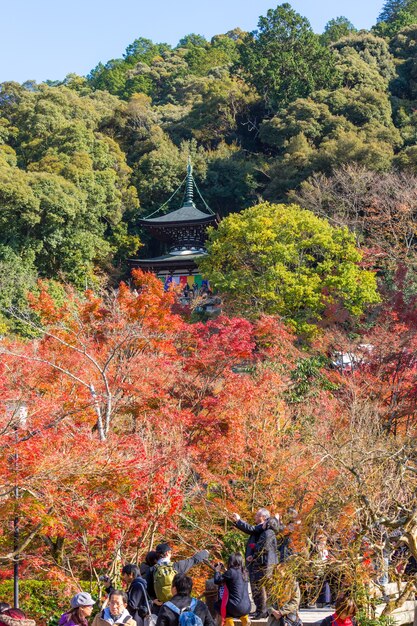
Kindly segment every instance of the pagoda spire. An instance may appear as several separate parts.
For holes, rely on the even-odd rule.
[[[194,188],[193,170],[192,166],[191,157],[189,154],[188,159],[187,169],[186,184],[185,197],[183,206],[191,207],[195,207],[193,198]]]

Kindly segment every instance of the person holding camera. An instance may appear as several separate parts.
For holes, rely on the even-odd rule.
[[[216,610],[224,620],[224,626],[233,626],[233,618],[239,618],[243,626],[248,626],[250,622],[249,617],[250,608],[251,604],[249,596],[249,577],[247,569],[245,567],[243,558],[240,553],[232,553],[229,557],[227,570],[222,573],[223,565],[220,563],[216,565],[214,579],[215,584],[224,586],[222,597],[215,605]]]
[[[254,618],[261,618],[266,617],[266,597],[262,587],[261,580],[263,576],[260,572],[258,565],[254,559],[254,552],[261,536],[265,532],[264,524],[270,517],[270,512],[264,508],[260,508],[255,514],[255,524],[252,525],[242,520],[239,514],[233,512],[232,518],[236,527],[243,532],[249,535],[246,546],[245,555],[253,597],[256,608]]]
[[[257,608],[256,618],[260,618],[267,617],[267,593],[265,587],[265,581],[271,577],[274,568],[279,562],[276,534],[279,529],[279,522],[275,517],[271,517],[262,524],[262,531],[253,549],[251,565],[251,581],[253,598]]]

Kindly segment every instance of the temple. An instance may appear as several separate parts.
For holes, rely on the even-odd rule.
[[[153,272],[164,281],[172,280],[173,282],[191,287],[195,284],[200,287],[203,279],[199,274],[196,261],[207,253],[205,248],[206,232],[209,225],[217,225],[218,217],[208,206],[201,195],[194,180],[191,162],[189,158],[186,177],[180,186],[167,202],[151,215],[138,221],[146,231],[160,242],[165,249],[163,255],[152,258],[128,260],[131,268],[137,267]],[[185,182],[185,192],[183,202],[181,207],[158,216],[167,206],[174,197],[183,187]],[[198,209],[194,199],[194,188],[198,193],[205,211]]]

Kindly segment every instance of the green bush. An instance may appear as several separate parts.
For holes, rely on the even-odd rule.
[[[369,617],[364,610],[360,610],[356,617],[356,620],[359,626],[394,626],[395,622],[394,617],[390,616]]]
[[[59,618],[63,612],[69,609],[69,600],[76,592],[76,590],[63,582],[52,581],[22,580],[19,584],[19,601],[20,607],[28,616],[36,621],[37,626],[57,626]],[[13,580],[5,580],[0,582],[0,600],[13,604]],[[84,582],[79,583],[85,590],[90,592],[96,599],[98,596],[98,588],[95,583],[91,588],[90,583]]]
[[[223,541],[224,547],[222,552],[222,556],[226,563],[229,556],[232,553],[240,552],[243,556],[245,553],[245,545],[248,538],[240,531],[234,528],[233,528],[224,534]]]

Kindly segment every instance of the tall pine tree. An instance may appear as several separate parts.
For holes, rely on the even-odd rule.
[[[378,18],[378,22],[391,22],[396,21],[402,12],[408,13],[417,17],[417,0],[386,0],[384,4],[381,12]]]

